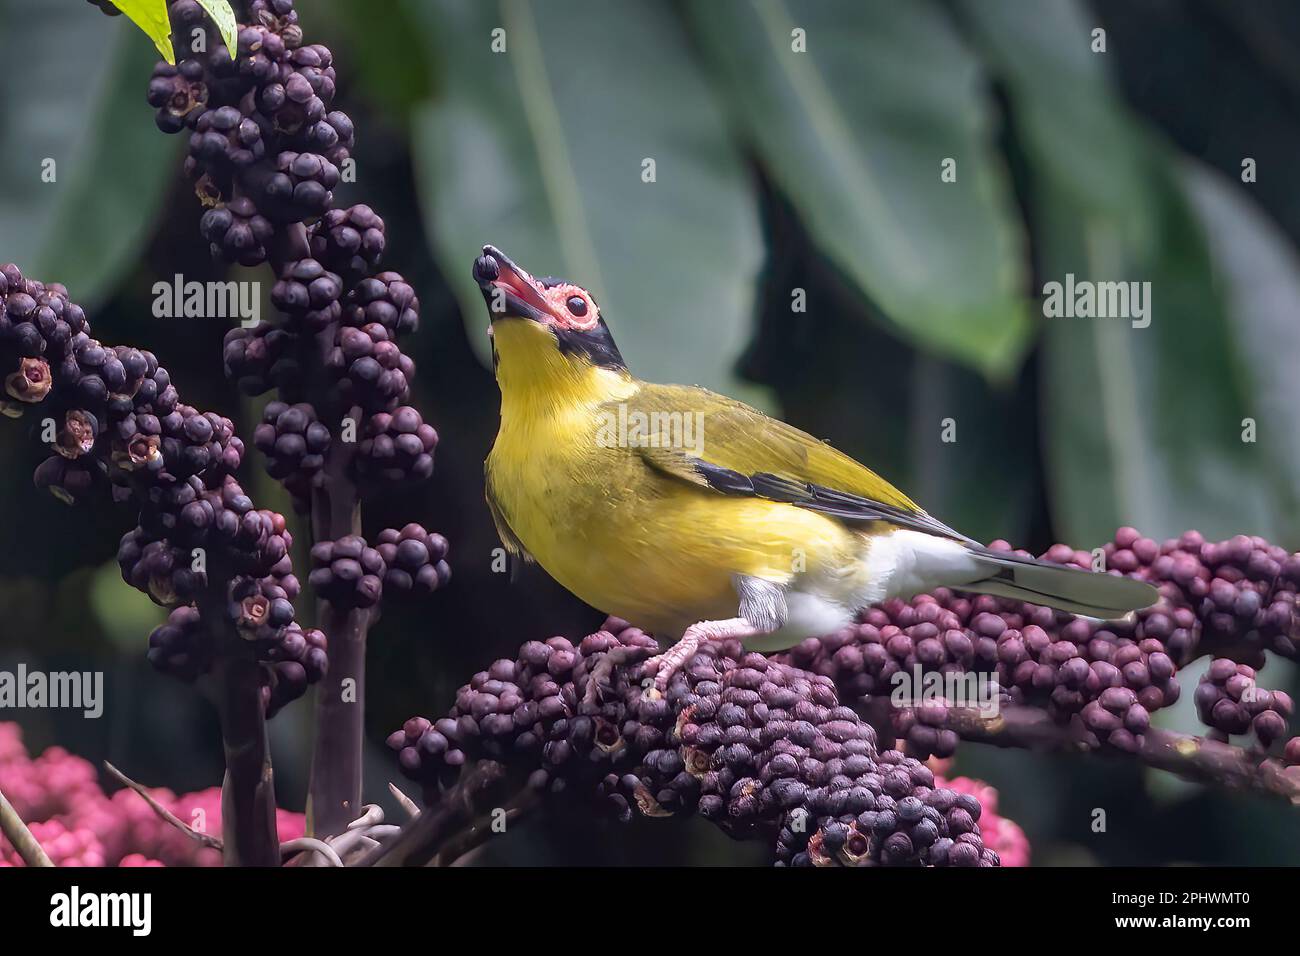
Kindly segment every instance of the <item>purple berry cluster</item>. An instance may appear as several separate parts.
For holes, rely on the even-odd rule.
[[[291,600],[297,596],[298,584],[288,555],[293,542],[282,515],[255,508],[234,477],[226,476],[218,489],[208,489],[198,477],[152,489],[141,511],[140,526],[122,538],[118,558],[126,581],[151,596],[159,604],[170,607],[198,600],[208,587],[208,562],[218,562],[216,577],[237,575],[255,580],[268,579]]]
[[[385,482],[392,483],[424,480],[432,474],[434,466],[434,454],[438,441],[437,431],[425,422],[417,409],[403,405],[390,413],[382,412],[371,416],[354,462],[355,473],[360,480],[367,483]]]
[[[336,87],[331,52],[325,46],[305,44],[291,0],[248,3],[245,22],[239,25],[236,55],[233,59],[214,28],[210,33],[216,40],[201,54],[183,48],[192,30],[205,23],[205,11],[192,0],[173,0],[168,11],[179,43],[177,65],[158,64],[148,88],[148,102],[155,107],[158,127],[167,133],[189,132],[189,154],[184,166],[204,197],[214,205],[242,195],[251,199],[261,214],[276,222],[295,222],[321,215],[329,209],[341,164],[348,160],[353,143],[353,126],[346,114],[331,109]]]
[[[783,828],[778,841],[778,858],[800,865],[922,865],[968,867],[1000,865],[996,852],[984,846],[978,825],[983,809],[977,797],[937,785],[933,774],[926,766],[891,749],[881,753],[877,767],[858,776],[844,799],[845,809],[824,822],[810,840],[789,827]],[[863,766],[860,760],[845,770]],[[870,809],[854,812],[862,805],[870,805]]]
[[[331,441],[330,429],[316,418],[314,407],[307,402],[291,406],[275,400],[264,408],[263,421],[255,429],[253,438],[255,447],[265,455],[267,473],[282,483],[291,494],[296,505],[304,509],[313,488],[319,488],[325,480],[322,471]]]
[[[383,220],[367,205],[335,209],[332,195],[351,159],[355,131],[348,115],[332,108],[337,83],[331,50],[321,44],[306,44],[291,0],[260,0],[246,4],[234,60],[220,42],[199,55],[180,48],[177,65],[158,64],[147,95],[163,131],[190,135],[186,170],[208,208],[200,227],[215,256],[250,267],[270,261],[277,278],[271,297],[283,319],[254,329],[234,329],[228,334],[225,357],[228,374],[252,395],[278,387],[287,403],[311,398],[334,435],[350,407],[359,406],[364,415],[391,411],[407,400],[414,365],[398,346],[398,338],[417,329],[419,302],[410,286],[395,272],[379,270],[386,243]],[[316,337],[324,334],[332,345],[333,395],[306,395],[303,372],[321,362]],[[168,9],[179,38],[206,21],[202,8],[191,0],[173,0]]]
[[[320,597],[339,608],[364,610],[375,607],[383,597],[401,597],[432,593],[450,580],[450,568],[446,560],[449,547],[445,537],[412,522],[401,529],[386,529],[379,534],[376,547],[370,547],[362,536],[349,535],[337,540],[317,543],[311,553],[313,567],[308,582]]]
[[[251,199],[242,196],[234,198],[229,202],[206,211],[200,221],[200,232],[210,244],[213,256],[250,267],[259,265],[267,260],[269,244],[275,231],[271,222],[259,213]]]
[[[359,288],[365,278],[376,270],[385,250],[386,242],[383,220],[367,205],[360,204],[344,209],[331,209],[309,228],[310,254],[330,271],[339,275],[354,288]],[[381,283],[386,276],[398,278],[396,273],[384,273],[376,277]],[[354,320],[352,324],[361,325],[380,320],[376,318],[359,322]],[[415,331],[415,326],[398,330],[406,333]],[[412,315],[418,318],[418,314],[412,309]]]
[[[124,579],[175,613],[151,644],[150,658],[169,672],[192,679],[213,663],[211,614],[236,630],[240,629],[242,592],[262,594],[272,611],[258,622],[257,639],[269,687],[284,652],[278,649],[294,627],[292,602],[300,589],[289,556],[292,541],[281,515],[256,508],[234,476],[245,451],[228,418],[183,404],[167,372],[152,353],[124,346],[110,347],[94,339],[83,310],[69,300],[65,287],[29,280],[13,264],[0,266],[0,365],[5,387],[4,411],[12,417],[31,410],[39,419],[52,454],[34,470],[35,483],[70,504],[97,487],[110,488],[116,501],[132,501],[138,509],[138,526],[123,537],[118,556]],[[304,674],[322,671],[317,661]]]
[[[198,609],[191,605],[184,605],[171,611],[166,622],[158,627],[150,634],[148,642],[148,659],[155,668],[185,682],[192,682],[211,667],[210,646],[203,638],[203,625]]]
[[[1284,735],[1294,710],[1292,698],[1282,691],[1270,691],[1257,687],[1255,669],[1227,658],[1216,658],[1202,677],[1193,697],[1199,719],[1223,737],[1253,733],[1265,749]]]
[[[296,348],[296,337],[289,332],[265,321],[253,328],[236,328],[227,333],[223,350],[223,357],[226,376],[244,393],[254,396],[261,395],[277,387],[289,392],[295,392],[302,379],[302,367]]]
[[[356,405],[372,415],[369,428],[378,414],[392,412],[409,397],[409,384],[415,373],[414,362],[400,350],[392,333],[379,323],[370,323],[362,327],[341,326],[337,331],[336,343],[327,360],[327,367],[336,380],[340,400],[349,406]]]
[[[295,622],[283,624],[287,611],[280,599],[255,593],[246,585],[236,612],[248,639],[253,642],[258,659],[267,664],[267,677],[262,689],[263,703],[268,717],[274,716],[282,707],[302,696],[310,685],[320,680],[328,670],[327,639],[321,630],[303,628]],[[165,623],[150,633],[148,658],[155,668],[185,682],[192,682],[210,669],[213,663],[212,645],[203,632],[202,618],[195,607],[187,605],[173,610]]]
[[[265,455],[268,472],[286,486],[298,510],[308,510],[313,490],[322,488],[328,474],[345,475],[369,488],[377,483],[428,479],[438,435],[408,403],[415,366],[399,342],[418,328],[420,303],[412,286],[398,273],[380,269],[386,243],[384,220],[368,205],[334,208],[333,192],[351,158],[355,131],[347,115],[332,108],[337,81],[331,51],[320,44],[306,44],[292,0],[255,0],[246,4],[234,61],[224,45],[193,56],[182,49],[177,65],[158,64],[148,92],[162,130],[189,133],[188,172],[208,208],[200,224],[214,256],[250,267],[269,261],[277,277],[270,294],[279,319],[229,331],[224,344],[226,375],[250,396],[278,390],[254,435],[254,445]],[[352,578],[352,542],[344,540],[339,574],[330,571],[334,558],[316,564],[314,576],[349,606],[369,607],[387,573],[392,593],[431,590],[446,580],[445,541],[417,565],[414,544],[403,547],[408,567],[376,565]],[[206,22],[202,8],[191,0],[171,0],[169,13],[174,25],[188,31]]]
[[[286,327],[295,332],[319,333],[338,321],[342,310],[340,301],[342,282],[340,277],[328,271],[316,259],[304,258],[290,263],[281,271],[279,280],[274,286],[271,293],[272,302],[287,318]]]
[[[311,550],[312,568],[308,581],[314,591],[323,599],[340,608],[355,609],[369,609],[378,604],[383,592],[383,581],[386,570],[385,562],[377,550],[370,547],[360,535],[349,535],[334,541],[318,542]]]
[[[618,817],[700,814],[737,838],[768,838],[780,865],[998,865],[997,855],[979,839],[979,801],[936,786],[933,773],[918,761],[895,751],[877,752],[874,730],[839,702],[831,681],[743,649],[736,643],[704,645],[673,680],[665,696],[641,687],[639,662],[653,654],[654,641],[639,630],[611,618],[603,629],[575,644],[563,638],[525,644],[516,660],[499,660],[458,692],[455,707],[441,720],[414,718],[388,739],[404,772],[425,785],[430,798],[468,759],[504,759],[532,770],[530,784],[568,793],[587,792]]]
[[[423,526],[411,522],[401,529],[384,529],[378,537],[376,549],[384,561],[386,569],[383,580],[384,593],[392,598],[431,593],[447,584],[452,574],[447,559],[450,544],[443,535],[427,531]]]
[[[1262,666],[1266,650],[1293,658],[1296,652],[1296,593],[1300,585],[1300,558],[1261,539],[1242,536],[1212,544],[1194,531],[1160,544],[1124,527],[1102,551],[1106,569],[1147,580],[1159,589],[1159,602],[1120,621],[1096,621],[1021,602],[942,589],[906,601],[894,600],[864,611],[858,624],[800,644],[780,659],[832,679],[847,698],[859,701],[888,701],[898,674],[980,674],[1005,702],[1041,707],[1062,724],[1080,720],[1090,742],[1126,751],[1136,751],[1155,711],[1175,703],[1181,692],[1176,670],[1207,653]],[[947,707],[942,700],[919,706],[889,707],[890,724],[912,755],[950,756],[959,739],[947,725]],[[1217,708],[1228,725],[1251,730],[1258,715],[1265,746],[1284,733],[1290,701],[1283,694],[1281,703],[1254,704],[1247,718],[1245,707],[1211,702],[1200,710],[1204,718]],[[1040,557],[1047,560],[1091,569],[1094,555],[1057,544]],[[1004,541],[992,547],[1010,550]]]

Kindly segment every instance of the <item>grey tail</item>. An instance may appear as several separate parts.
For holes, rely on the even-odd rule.
[[[1160,594],[1153,586],[1133,578],[1082,570],[978,547],[970,547],[971,552],[983,577],[957,587],[962,589],[1051,607],[1070,613],[1101,619],[1120,619],[1131,611],[1144,608],[1156,602]]]

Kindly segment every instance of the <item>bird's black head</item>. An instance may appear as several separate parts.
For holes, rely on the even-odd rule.
[[[622,369],[626,367],[594,299],[588,291],[573,283],[550,277],[536,278],[518,266],[496,247],[485,244],[481,256],[475,260],[472,273],[482,292],[494,327],[507,320],[520,320],[536,323],[550,332],[563,354],[584,357],[595,366]]]

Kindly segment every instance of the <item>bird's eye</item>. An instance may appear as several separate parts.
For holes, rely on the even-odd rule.
[[[587,304],[584,298],[577,296],[572,296],[567,300],[566,305],[569,311],[575,316],[581,317],[586,315],[587,311]]]

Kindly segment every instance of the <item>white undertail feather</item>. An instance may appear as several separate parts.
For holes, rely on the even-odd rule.
[[[865,552],[855,573],[809,576],[792,584],[786,595],[788,615],[785,625],[772,633],[756,635],[744,641],[747,647],[764,652],[783,650],[808,637],[832,632],[853,622],[856,611],[891,598],[907,598],[942,587],[1021,600],[1096,619],[1116,619],[1156,601],[1159,593],[1151,586],[1131,578],[1096,573],[1054,565],[911,529],[866,538]]]
[[[1096,573],[994,551],[916,531],[902,530],[872,540],[866,559],[872,578],[883,584],[883,598],[907,597],[942,586],[1014,599],[1100,619],[1114,619],[1155,602],[1158,593],[1149,585],[1128,577]]]
[[[906,598],[942,586],[957,587],[985,576],[978,561],[968,546],[958,541],[914,530],[897,530],[892,533],[871,537],[865,560],[873,592],[866,604],[871,604],[896,597]]]

